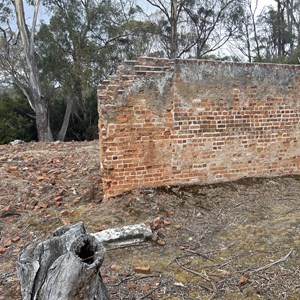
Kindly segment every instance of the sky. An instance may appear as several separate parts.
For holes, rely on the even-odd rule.
[[[260,11],[262,10],[264,6],[268,6],[271,5],[275,6],[276,2],[273,0],[258,0],[258,10]],[[251,1],[254,3],[255,3],[255,1]]]

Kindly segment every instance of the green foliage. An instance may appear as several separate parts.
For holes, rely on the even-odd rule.
[[[6,0],[2,0],[2,3],[0,3],[0,23],[7,23],[8,18],[10,17],[11,11],[11,7],[9,6],[9,2]]]
[[[300,62],[300,46],[298,47],[293,51],[292,52],[290,56],[289,57],[288,56],[286,60],[288,64],[298,64],[299,66]]]
[[[86,108],[86,117],[82,116],[74,116],[71,118],[66,138],[68,140],[76,139],[81,140],[93,140],[98,138],[98,117],[97,100],[96,89],[94,89],[90,95],[86,96],[85,100],[87,105]]]
[[[81,113],[72,113],[69,124],[65,139],[66,141],[73,140],[92,140],[98,138],[98,119],[97,100],[96,89],[94,89],[88,97],[87,95],[85,100],[86,104],[86,117]],[[53,131],[54,136],[57,136],[63,119],[66,108],[66,103],[61,97],[57,96],[57,97],[52,99],[50,103],[51,127]]]
[[[16,139],[20,139],[26,141],[37,139],[37,135],[33,119],[28,115],[31,113],[30,108],[25,99],[13,98],[7,94],[0,94],[0,144],[8,143]]]
[[[95,90],[96,85],[103,79],[108,67],[112,60],[112,50],[108,51],[99,45],[99,38],[106,34],[108,29],[113,30],[113,26],[108,26],[107,22],[114,7],[109,6],[104,0],[98,7],[93,1],[86,1],[85,3],[78,1],[69,2],[65,1],[60,2],[52,1],[51,6],[53,13],[49,23],[41,26],[36,39],[39,53],[42,83],[44,92],[50,100],[50,111],[52,129],[54,136],[58,135],[65,116],[65,113],[68,102],[72,107],[68,130],[65,137],[66,140],[75,139],[87,139],[91,134],[85,133],[97,125],[94,115],[97,115],[97,104]],[[93,36],[98,29],[104,30],[99,32],[99,37]],[[104,11],[107,11],[107,16],[103,18]]]
[[[140,12],[140,8],[128,4],[124,7],[117,1],[66,1],[51,0],[47,2],[51,11],[51,16],[49,24],[42,24],[36,37],[36,46],[39,57],[40,71],[43,88],[43,92],[50,101],[50,109],[51,125],[54,136],[58,135],[63,121],[68,102],[72,107],[69,124],[65,139],[86,139],[97,138],[97,124],[98,120],[96,87],[106,76],[114,71],[117,65],[125,59],[134,59],[138,56],[150,53],[151,35],[157,29],[157,25],[149,21],[133,20],[134,15]]]

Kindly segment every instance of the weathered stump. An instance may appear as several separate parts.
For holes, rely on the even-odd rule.
[[[86,233],[83,223],[79,223],[74,225],[61,227],[56,230],[51,238],[41,243],[31,245],[22,251],[18,256],[17,269],[20,281],[22,298],[24,300],[74,300],[81,299],[88,300],[93,299],[108,300],[109,297],[99,271],[104,259],[105,249],[101,243],[92,236]]]

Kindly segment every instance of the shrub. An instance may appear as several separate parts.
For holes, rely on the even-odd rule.
[[[0,94],[0,144],[8,143],[16,139],[27,141],[34,140],[38,137],[37,136],[34,119],[30,114],[31,110],[28,103],[24,99],[20,98],[15,98],[5,93]]]

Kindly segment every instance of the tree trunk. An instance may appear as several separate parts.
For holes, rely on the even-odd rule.
[[[285,50],[284,33],[284,9],[281,5],[281,3],[279,0],[277,3],[277,21],[278,31],[277,42],[278,54],[278,58],[284,55],[285,54]]]
[[[260,48],[259,40],[257,32],[256,22],[255,17],[255,13],[257,9],[258,5],[258,1],[256,0],[255,4],[255,8],[253,12],[251,5],[251,0],[249,4],[250,8],[251,18],[253,29],[255,45],[256,55],[260,62],[261,59]],[[251,62],[250,60],[249,62]]]
[[[177,0],[172,0],[171,3],[171,16],[170,21],[171,31],[170,50],[170,58],[177,58],[177,24],[178,20],[177,9]]]
[[[83,223],[79,223],[72,226],[65,226],[56,230],[51,238],[38,244],[31,245],[22,251],[18,256],[17,269],[21,285],[22,300],[75,300],[79,299],[88,300],[92,299],[105,300],[109,300],[108,294],[101,277],[99,270],[104,258],[105,248],[93,236],[86,234]]]
[[[74,97],[73,93],[68,97],[66,110],[65,113],[63,123],[57,137],[57,140],[63,141],[65,138],[68,127],[71,114],[73,106],[74,101]]]
[[[38,135],[38,140],[41,141],[52,141],[53,137],[52,132],[50,126],[50,122],[48,104],[43,102],[37,106],[36,107],[35,111],[36,117],[36,124]]]

